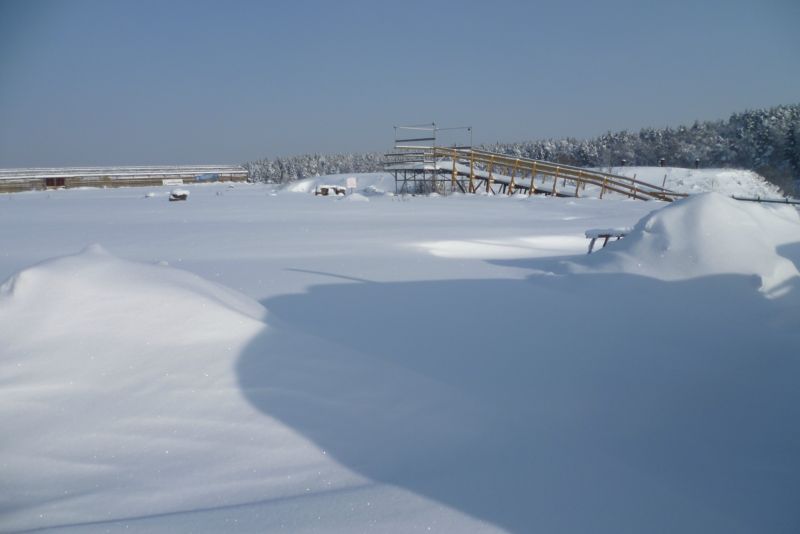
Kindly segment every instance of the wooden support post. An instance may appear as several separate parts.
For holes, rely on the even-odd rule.
[[[605,177],[604,176],[599,199],[603,199],[606,189],[607,178]]]
[[[556,185],[557,187],[557,181],[559,177],[560,169],[560,167],[556,167],[556,172],[553,179],[553,185],[551,194],[552,196],[556,196],[557,192]]]
[[[451,187],[451,192],[455,191],[456,185],[456,180],[457,176],[456,165],[457,154],[454,148],[452,155],[452,164]]]
[[[510,181],[508,189],[508,196],[512,195],[515,191],[515,177],[516,171],[519,165],[519,159],[516,159],[515,163],[512,169]]]
[[[470,150],[470,166],[469,189],[469,193],[475,193],[476,191],[474,181],[475,177],[474,168],[474,153]]]
[[[536,167],[536,163],[534,163],[532,167],[531,176],[531,181],[528,193],[528,197],[529,196],[535,193],[535,187]]]
[[[490,192],[494,194],[494,191],[492,187],[493,183],[493,177],[492,173],[494,160],[494,156],[491,156],[488,168],[488,178],[486,182],[486,191],[487,195]]]
[[[578,198],[579,196],[579,191],[583,175],[583,171],[579,171],[579,176],[577,180],[576,179],[575,197]]]

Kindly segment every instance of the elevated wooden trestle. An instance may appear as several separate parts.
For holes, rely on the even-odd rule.
[[[598,187],[600,199],[610,192],[617,193],[632,199],[672,201],[685,195],[637,179],[594,170],[540,160],[519,157],[467,147],[451,147],[400,145],[396,141],[394,152],[386,155],[385,169],[395,175],[396,193],[433,192],[446,192],[448,184],[451,192],[499,194],[541,194],[559,196],[579,197],[588,185]]]

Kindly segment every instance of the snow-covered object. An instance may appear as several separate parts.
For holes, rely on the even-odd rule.
[[[737,201],[715,193],[707,193],[688,197],[645,216],[624,239],[609,244],[602,252],[576,262],[577,270],[584,272],[625,272],[646,275],[665,280],[685,279],[714,274],[746,274],[760,277],[762,290],[769,291],[798,274],[798,270],[791,261],[777,252],[776,247],[800,241],[800,217],[797,210],[790,206],[761,204]]]
[[[622,227],[618,228],[601,228],[589,229],[585,231],[585,236],[588,238],[597,238],[605,236],[618,237],[622,237],[626,235],[631,232],[632,228],[628,227]]]
[[[347,179],[353,177],[353,174],[338,174],[321,176],[300,180],[290,183],[283,187],[282,191],[297,193],[309,193],[313,192],[318,188],[324,185],[338,186],[346,188],[347,184]],[[378,190],[394,189],[394,179],[393,175],[386,173],[367,173],[363,174],[356,174],[359,191],[365,191],[371,188]]]
[[[315,189],[314,194],[318,196],[344,196],[347,192],[345,187],[335,185],[327,184],[322,184]]]
[[[169,200],[173,201],[174,200],[186,200],[190,194],[190,191],[186,189],[173,189],[170,193]]]

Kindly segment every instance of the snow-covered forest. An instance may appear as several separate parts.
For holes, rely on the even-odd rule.
[[[626,165],[654,166],[663,158],[665,166],[690,167],[696,163],[701,167],[727,167],[748,169],[757,172],[785,191],[791,191],[793,180],[800,179],[800,103],[733,114],[728,120],[696,122],[692,125],[673,128],[645,128],[636,133],[625,131],[604,134],[593,139],[581,140],[573,138],[490,144],[482,148],[515,155],[576,165],[597,167]],[[374,172],[381,169],[383,153],[347,154],[309,154],[271,159],[266,158],[244,164],[254,181],[282,183],[324,174]]]

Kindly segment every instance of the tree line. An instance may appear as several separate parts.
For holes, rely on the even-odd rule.
[[[479,148],[521,157],[538,159],[579,166],[596,167],[628,165],[647,166],[663,165],[678,167],[721,167],[753,170],[786,192],[792,192],[794,180],[800,180],[800,103],[736,113],[726,120],[700,122],[675,128],[645,128],[636,133],[625,131],[604,134],[592,139],[567,138],[483,145]],[[374,152],[359,154],[305,154],[291,157],[265,158],[243,164],[253,181],[283,183],[325,174],[376,172],[382,171],[383,153]]]

